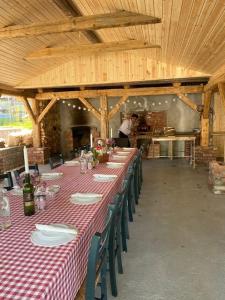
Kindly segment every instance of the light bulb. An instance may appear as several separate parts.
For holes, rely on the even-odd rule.
[[[63,100],[62,103],[65,104],[65,100]]]
[[[79,105],[78,110],[81,110],[81,107]]]
[[[161,102],[160,102],[157,104],[161,105]]]
[[[76,108],[76,105],[73,105],[73,108]]]
[[[68,106],[71,106],[71,103],[68,103]]]
[[[155,106],[155,103],[153,101],[152,106]]]
[[[168,103],[167,99],[166,101],[165,99],[165,103]]]

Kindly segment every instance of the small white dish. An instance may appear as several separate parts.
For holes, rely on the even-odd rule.
[[[34,245],[46,247],[54,247],[67,244],[67,243],[71,241],[75,238],[77,234],[67,233],[60,233],[60,232],[36,230],[37,231],[33,231],[31,235],[31,240]],[[70,228],[70,226],[63,224],[51,224],[62,228]]]
[[[51,185],[47,187],[46,191],[50,193],[55,193],[59,192],[60,188],[60,186],[58,185]]]
[[[10,192],[12,195],[17,196],[22,196],[23,194],[23,189],[19,187],[17,188],[13,188]]]
[[[135,149],[136,148],[129,148],[123,147],[123,150],[131,152],[131,151]]]

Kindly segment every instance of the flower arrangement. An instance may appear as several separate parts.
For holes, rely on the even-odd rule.
[[[93,155],[94,153],[94,158],[95,158],[100,162],[98,163],[103,163],[108,161],[109,157],[108,153],[107,152],[108,149],[105,140],[101,139],[99,139],[96,141],[96,145],[93,150],[94,150]]]

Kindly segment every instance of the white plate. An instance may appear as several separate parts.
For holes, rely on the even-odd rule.
[[[71,194],[70,201],[71,203],[76,204],[86,205],[95,203],[102,200],[103,195],[102,194],[90,193],[77,193],[72,195]]]
[[[63,164],[66,166],[70,167],[79,166],[80,164],[80,162],[75,160],[71,160],[73,161],[67,161]]]
[[[130,154],[130,152],[124,151],[117,151],[116,154],[119,155],[126,156]]]
[[[117,177],[117,175],[113,175],[101,174],[94,174],[93,177],[94,177],[94,181],[99,182],[109,182],[114,181]]]
[[[63,176],[63,173],[42,173],[41,175],[42,179],[47,180],[53,180],[59,178]]]
[[[50,185],[52,186],[48,186],[46,190],[48,191],[46,192],[55,193],[59,192],[60,188],[60,186],[58,185]]]
[[[69,242],[73,240],[76,236],[75,234],[68,233],[64,233],[45,231],[41,231],[37,230],[31,233],[31,240],[34,245],[48,247],[54,247],[67,244]],[[64,224],[54,224],[54,226],[57,226],[66,228],[70,226],[68,226]]]
[[[119,155],[114,155],[113,154],[112,159],[119,160],[124,160],[128,157],[127,156]]]
[[[124,163],[114,162],[107,162],[106,165],[107,168],[116,169],[116,168],[120,168],[124,166]]]
[[[23,194],[23,189],[19,188],[15,188],[16,189],[12,189],[10,192],[12,195],[17,196],[22,196]]]
[[[135,149],[136,148],[129,148],[123,147],[123,150],[131,152],[129,151],[131,151]]]

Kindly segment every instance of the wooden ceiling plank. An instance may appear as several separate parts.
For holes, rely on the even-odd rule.
[[[69,46],[65,47],[51,48],[47,48],[36,51],[31,53],[27,56],[26,57],[27,60],[31,60],[47,58],[54,58],[56,57],[80,55],[82,52],[82,55],[93,53],[123,51],[139,49],[148,48],[160,48],[160,46],[158,45],[154,45],[147,43],[143,41],[135,40],[125,40],[127,41],[112,42],[104,43],[100,43],[84,45]]]
[[[88,109],[92,112],[95,117],[99,120],[101,119],[101,115],[100,114],[96,109],[96,108],[89,103],[88,100],[87,100],[83,97],[78,97],[78,98],[87,108]]]
[[[0,29],[0,39],[8,38],[12,38],[28,36],[36,36],[46,34],[56,33],[77,31],[88,30],[96,30],[106,28],[120,27],[127,26],[146,24],[155,24],[161,22],[160,18],[129,12],[123,11],[113,13],[90,16],[75,17],[63,20],[52,22],[42,22],[34,24],[10,26]]]
[[[109,112],[108,117],[109,119],[113,118],[114,115],[119,111],[121,107],[126,101],[128,97],[128,95],[125,95],[120,98],[120,99],[111,111]]]
[[[196,103],[195,103],[188,97],[181,93],[177,94],[177,95],[182,102],[183,102],[192,109],[192,110],[197,111],[197,107]]]
[[[176,94],[195,93],[203,93],[203,86],[181,86],[179,87],[160,87],[140,88],[118,89],[109,89],[95,90],[73,91],[59,92],[39,93],[34,97],[38,100],[47,100],[51,99],[55,97],[61,99],[71,99],[83,97],[86,98],[98,97],[102,95],[106,95],[109,97],[124,96],[128,95],[129,96],[133,96],[156,95]]]

